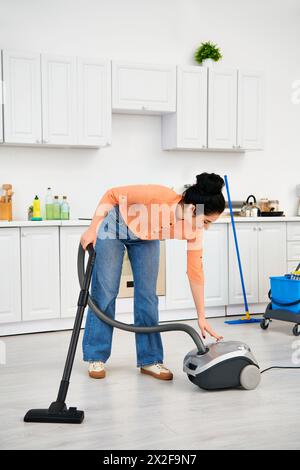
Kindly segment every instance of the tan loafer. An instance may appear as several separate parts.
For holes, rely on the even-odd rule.
[[[157,379],[162,380],[167,380],[169,381],[173,379],[173,375],[171,371],[163,364],[153,364],[151,365],[146,365],[141,367],[140,370],[142,374],[150,375],[151,376]]]
[[[106,372],[104,363],[100,361],[96,361],[94,362],[90,362],[89,365],[88,372],[90,377],[96,379],[101,379],[105,378]]]

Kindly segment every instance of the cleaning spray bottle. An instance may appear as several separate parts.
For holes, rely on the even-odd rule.
[[[41,213],[40,201],[38,196],[36,195],[33,202],[33,216],[31,220],[34,221],[40,221],[42,220]]]

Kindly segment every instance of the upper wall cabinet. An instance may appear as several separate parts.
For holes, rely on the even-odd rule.
[[[59,56],[9,52],[3,51],[3,77],[5,94],[4,111],[4,142],[10,144],[45,144],[57,146],[83,146],[98,147],[108,145],[111,141],[111,66],[109,61]]]
[[[239,71],[234,69],[214,68],[199,67],[178,67],[177,74],[177,112],[163,115],[162,124],[162,147],[166,150],[176,149],[213,150],[230,150],[237,151],[263,149],[264,117],[264,79],[262,73]]]
[[[24,144],[40,143],[42,138],[41,119],[41,88],[40,65],[40,55],[36,54],[7,51],[3,51],[3,71],[4,93],[4,138],[6,143],[26,143]]]
[[[111,65],[109,61],[86,59],[78,58],[77,62],[78,84],[78,134],[79,144],[86,145],[96,145],[105,146],[111,143]]]
[[[264,125],[264,76],[259,72],[240,70],[238,72],[238,116],[237,139],[237,144],[238,148],[251,149],[263,149]]]
[[[164,115],[162,119],[162,124],[163,128],[162,135],[162,145],[164,150],[177,149],[196,149],[207,148],[207,68],[189,66],[191,67],[177,67],[177,112]]]
[[[76,58],[51,55],[42,55],[42,96],[43,130],[43,143],[70,145],[76,143],[77,133],[77,125],[76,118],[77,104],[76,81]]]
[[[128,62],[116,61],[112,63],[112,104],[114,112],[154,114],[159,114],[176,111],[176,66],[140,64]]]
[[[208,105],[208,147],[216,149],[229,149],[236,148],[237,114],[237,71],[233,69],[220,69],[209,68]]]

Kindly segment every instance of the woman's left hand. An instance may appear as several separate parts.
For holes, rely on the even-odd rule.
[[[205,318],[198,318],[198,322],[201,333],[204,339],[206,338],[206,332],[212,337],[219,341],[223,339],[223,337],[218,335],[211,327]]]

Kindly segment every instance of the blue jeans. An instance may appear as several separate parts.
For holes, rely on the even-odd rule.
[[[107,214],[99,229],[95,248],[96,252],[96,259],[93,271],[91,293],[93,299],[101,310],[111,317],[115,318],[115,307],[116,299],[119,289],[124,253],[126,247],[132,269],[134,281],[134,322],[136,326],[153,326],[158,324],[158,298],[156,294],[156,287],[159,265],[159,240],[141,240],[127,227],[119,211],[118,205]],[[83,359],[88,362],[99,361],[106,362],[111,353],[113,328],[102,321],[89,308],[87,317],[83,340]],[[146,365],[163,362],[163,348],[160,333],[135,334],[136,344],[137,366]]]

